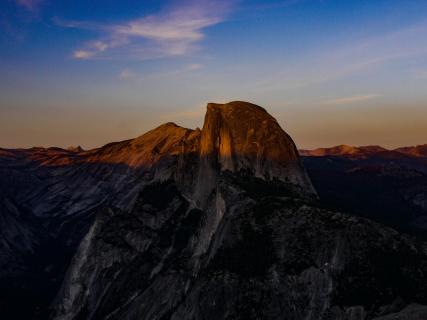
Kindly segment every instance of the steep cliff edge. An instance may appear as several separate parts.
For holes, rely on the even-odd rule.
[[[225,104],[208,103],[200,144],[201,179],[205,181],[207,176],[210,184],[215,184],[215,177],[210,170],[214,170],[218,172],[227,171],[235,173],[245,173],[269,181],[276,180],[298,189],[299,193],[315,195],[315,192],[307,175],[300,161],[297,149],[290,136],[284,131],[273,117],[263,108],[246,102],[236,101]]]
[[[12,250],[6,245],[0,247],[0,253],[5,269],[0,270],[0,285],[7,296],[24,282],[30,297],[16,303],[22,304],[25,315],[18,315],[10,299],[2,299],[2,312],[11,316],[44,319],[48,302],[63,277],[63,270],[78,245],[93,223],[97,212],[102,208],[108,207],[127,212],[133,210],[140,194],[147,186],[172,180],[181,194],[190,204],[192,208],[203,209],[203,228],[193,254],[201,256],[207,252],[225,211],[224,192],[220,186],[225,185],[224,177],[230,174],[249,180],[257,178],[269,182],[283,190],[310,197],[315,194],[300,162],[292,140],[265,110],[252,104],[241,102],[233,102],[226,104],[209,104],[204,128],[193,130],[180,127],[173,123],[166,123],[134,139],[111,143],[92,150],[77,148],[64,149],[58,148],[0,149],[0,193],[8,202],[17,204],[25,219],[17,222],[10,218],[9,206],[0,206],[3,230],[15,230],[14,239],[25,239],[24,260],[19,250]],[[41,291],[28,280],[28,275],[46,284],[46,293],[40,294],[40,299],[33,299],[33,292]],[[6,280],[10,277],[6,269],[15,270],[14,281]],[[212,143],[212,150],[207,150],[202,138]],[[17,296],[27,296],[26,292],[18,288]],[[37,274],[34,270],[34,260],[37,265]],[[275,150],[274,144],[281,146]]]
[[[166,124],[169,134],[163,135],[164,130],[148,133],[140,138],[110,145],[88,153],[85,162],[125,163],[127,167],[137,168],[139,180],[135,180],[131,198],[122,192],[114,194],[114,200],[101,209],[73,259],[54,305],[53,319],[251,319],[364,320],[399,312],[412,303],[427,304],[427,256],[422,244],[376,223],[323,209],[317,204],[314,190],[301,164],[294,144],[290,138],[263,108],[243,102],[233,102],[226,104],[209,104],[203,129],[193,131]],[[131,158],[115,155],[136,148],[141,156]]]
[[[248,170],[255,176],[268,180],[277,179],[299,185],[305,192],[310,191],[311,186],[300,163],[297,150],[290,136],[284,132],[277,122],[264,108],[251,104],[237,101],[226,104],[208,104],[206,117],[202,132],[200,151],[201,157],[216,157],[216,162],[222,170],[228,170],[232,172],[237,172],[241,170]]]

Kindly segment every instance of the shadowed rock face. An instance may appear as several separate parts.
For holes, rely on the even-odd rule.
[[[291,139],[265,110],[252,104],[241,102],[233,102],[225,105],[209,104],[203,129],[192,130],[180,127],[172,123],[167,123],[134,139],[108,144],[100,148],[86,151],[55,148],[39,148],[11,150],[0,149],[0,191],[31,211],[39,218],[65,217],[78,215],[94,209],[102,204],[112,205],[124,209],[129,209],[139,191],[144,184],[171,179],[175,179],[186,192],[199,194],[196,200],[204,202],[216,182],[216,176],[221,172],[227,171],[259,177],[265,180],[276,180],[308,195],[316,194],[301,164],[294,144]]]
[[[135,140],[109,146],[114,151],[96,150],[98,157],[113,163],[127,161],[144,172],[137,194],[126,207],[110,205],[100,211],[74,257],[54,305],[53,319],[250,319],[365,320],[400,312],[411,303],[427,304],[427,259],[423,245],[392,230],[370,221],[323,209],[316,201],[313,189],[300,162],[293,142],[265,110],[257,106],[241,102],[226,104],[209,104],[203,129],[192,131],[167,124],[168,139],[161,134],[166,130],[149,132],[135,145]],[[111,156],[134,146],[143,156],[131,159]]]
[[[146,186],[138,198],[134,207],[128,212],[112,209],[100,213],[74,258],[56,302],[55,319],[281,319],[331,319],[363,320],[398,312],[410,302],[427,303],[426,288],[427,257],[422,246],[392,230],[369,221],[325,210],[304,199],[298,198],[263,180],[226,174],[219,177],[217,188],[211,196],[219,211],[201,210],[180,192],[175,182],[169,181]]]
[[[0,249],[3,260],[0,266],[0,284],[6,292],[10,292],[9,270],[16,270],[16,277],[40,279],[42,283],[57,283],[62,276],[63,269],[84,234],[88,231],[99,208],[110,207],[127,212],[133,209],[141,192],[149,185],[173,180],[179,190],[193,207],[202,208],[206,214],[206,221],[195,252],[200,255],[207,251],[224,212],[224,198],[218,187],[221,175],[227,172],[272,181],[286,190],[311,196],[315,193],[300,163],[293,142],[270,115],[260,107],[245,102],[235,102],[222,105],[209,104],[203,129],[190,130],[171,123],[166,123],[134,139],[108,144],[100,148],[86,151],[80,148],[65,150],[60,148],[0,149],[0,193],[8,205],[1,206],[2,228],[11,231],[5,234],[6,240]],[[21,309],[28,311],[20,317],[42,318],[51,293],[41,297],[43,301]],[[21,250],[12,250],[6,243],[15,241],[19,243],[23,240],[26,247]],[[31,282],[25,281],[29,297],[24,301],[35,301]],[[10,215],[11,203],[18,204],[16,218]],[[36,261],[38,272],[31,266],[25,267],[28,260]],[[281,146],[280,152],[274,151],[274,144]],[[46,254],[49,250],[56,253],[48,258]],[[23,298],[28,296],[21,291]],[[5,302],[5,307],[11,303]]]
[[[369,147],[346,147],[339,146],[332,148],[325,148],[302,152],[304,164],[323,203],[333,208],[354,214],[368,217],[401,231],[415,235],[420,238],[427,239],[427,156],[422,156],[422,146],[402,148],[391,150],[373,146]]]
[[[317,203],[316,194],[302,165],[292,140],[263,108],[243,101],[224,104],[209,104],[203,128],[194,130],[167,123],[135,139],[109,144],[101,148],[87,151],[62,149],[0,150],[0,190],[5,193],[0,208],[8,211],[0,225],[22,225],[5,234],[6,241],[0,242],[0,254],[8,259],[0,268],[21,263],[26,247],[37,256],[39,243],[56,243],[58,253],[64,248],[70,253],[79,244],[53,306],[51,317],[55,319],[251,319],[364,320],[396,313],[403,315],[415,307],[422,313],[427,302],[427,258],[423,245],[390,229],[369,221],[326,210]],[[44,276],[46,268],[59,262],[47,260],[38,262],[38,279],[62,278],[62,269]],[[20,236],[25,247],[19,246],[19,255],[15,257],[7,242]],[[21,219],[20,213],[27,212],[35,219]],[[43,225],[43,232],[37,232],[36,224]],[[37,318],[33,313],[25,318]],[[60,265],[68,264],[68,257]]]
[[[207,111],[201,137],[200,150],[201,159],[210,167],[217,167],[223,171],[227,170],[233,172],[249,171],[255,176],[267,180],[275,179],[301,187],[301,191],[314,194],[314,190],[300,162],[298,152],[291,138],[286,134],[273,117],[268,114],[266,110],[258,106],[244,102],[235,101],[227,104],[208,104]]]

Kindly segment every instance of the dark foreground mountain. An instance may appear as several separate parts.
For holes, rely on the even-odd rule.
[[[390,150],[377,146],[354,147],[342,145],[330,148],[322,148],[314,150],[302,150],[303,160],[322,202],[333,208],[370,218],[405,232],[427,239],[427,159],[426,146],[408,147]]]
[[[46,279],[52,286],[46,288],[41,304],[30,304],[24,299],[11,298],[1,306],[13,317],[21,313],[19,304],[31,307],[32,317],[47,318],[47,306],[62,280],[62,285],[52,304],[50,317],[56,319],[340,319],[423,319],[427,317],[427,256],[425,244],[374,222],[323,208],[300,161],[295,145],[274,119],[260,107],[241,101],[225,104],[209,104],[203,129],[191,130],[167,123],[135,139],[111,144],[90,151],[53,149],[1,150],[1,189],[3,196],[2,216],[11,217],[3,220],[0,253],[7,260],[1,266],[0,279],[6,293],[13,287],[9,279],[27,279],[34,267],[23,260],[37,261],[36,279]],[[61,261],[41,255],[54,242],[55,254],[64,249]],[[22,281],[28,295],[36,291],[34,283]]]

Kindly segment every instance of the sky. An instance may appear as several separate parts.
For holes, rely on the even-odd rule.
[[[381,145],[390,148],[427,143],[427,1],[423,0],[190,0],[72,0],[1,0],[0,5],[0,147],[11,148],[39,146],[55,146],[64,147],[80,145],[85,148],[94,148],[110,142],[133,138],[165,122],[171,121],[189,128],[202,127],[207,102],[248,101],[265,107],[293,138],[299,148],[327,147],[340,144],[359,145]]]

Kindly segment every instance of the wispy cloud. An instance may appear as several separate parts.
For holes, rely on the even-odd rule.
[[[380,97],[382,95],[376,94],[367,94],[365,95],[357,95],[348,97],[344,97],[330,100],[327,101],[323,104],[332,105],[346,105],[355,103],[360,102],[362,102]]]
[[[205,36],[204,29],[222,22],[230,10],[233,1],[217,0],[208,0],[196,1],[183,1],[178,5],[170,6],[157,14],[147,16],[117,24],[99,24],[87,22],[67,22],[56,20],[57,23],[65,27],[96,30],[100,33],[100,38],[88,43],[73,52],[73,58],[78,59],[111,58],[130,58],[142,60],[175,56],[182,56],[190,54],[198,49],[198,44]]]
[[[409,61],[417,57],[423,57],[427,56],[427,41],[424,40],[427,29],[427,20],[422,23],[384,34],[370,37],[356,41],[336,45],[332,47],[320,49],[314,53],[309,53],[302,63],[295,63],[291,65],[284,65],[271,75],[257,83],[258,88],[267,92],[288,89],[296,89],[314,86],[359,74],[363,74],[374,70],[378,70],[389,64],[404,61]]]
[[[135,70],[129,69],[131,68],[126,68],[120,71],[117,77],[118,79],[127,81],[131,80],[135,82],[145,81],[146,80],[148,81],[157,79],[157,80],[165,78],[178,77],[182,76],[184,74],[188,74],[196,72],[204,67],[202,64],[196,63],[191,64],[187,64],[175,69],[168,69],[161,72],[149,72],[141,73]]]
[[[43,1],[44,0],[16,0],[16,3],[21,6],[28,10],[29,11],[33,11],[31,12],[37,11],[40,5]]]
[[[204,67],[203,66],[202,64],[201,64],[196,63],[188,65],[186,69],[189,71],[193,71],[198,70]]]
[[[427,70],[415,70],[414,72],[413,70],[413,75],[415,79],[424,80],[426,80],[427,78]]]
[[[125,68],[127,69],[123,69],[119,74],[118,78],[121,80],[132,80],[137,78],[137,74],[133,71],[131,69]]]
[[[92,52],[87,50],[77,50],[73,52],[73,57],[76,59],[88,59],[92,57],[95,53]]]
[[[275,10],[279,9],[293,6],[303,2],[306,2],[308,0],[285,0],[283,1],[279,1],[269,2],[269,1],[257,3],[250,3],[242,6],[241,11],[257,12],[262,11],[271,10]]]

